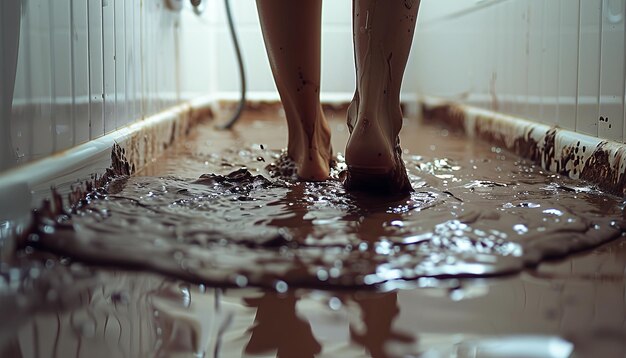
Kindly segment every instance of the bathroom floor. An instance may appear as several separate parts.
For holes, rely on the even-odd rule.
[[[267,165],[280,160],[280,148],[285,147],[286,124],[274,107],[262,107],[249,112],[233,132],[216,131],[211,123],[202,125],[188,140],[174,147],[136,176],[116,178],[105,190],[92,192],[70,215],[43,214],[19,254],[0,267],[0,350],[0,356],[284,356],[367,356],[554,357],[581,356],[624,356],[626,352],[626,244],[622,236],[623,200],[599,192],[586,184],[553,175],[490,144],[471,141],[451,131],[406,121],[402,139],[407,165],[415,192],[407,196],[384,197],[345,192],[339,181],[296,183],[289,176],[289,165]],[[333,132],[333,148],[341,153],[348,135],[341,109],[327,112]],[[341,177],[342,162],[339,156],[335,177]]]

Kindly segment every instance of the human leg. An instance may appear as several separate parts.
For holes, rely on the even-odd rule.
[[[289,134],[288,141],[288,154],[296,163],[298,176],[305,180],[324,180],[328,178],[331,155],[330,140],[330,131],[320,104],[320,86],[321,0],[257,0],[257,6],[266,47],[276,85],[286,114]]]
[[[364,189],[405,192],[412,191],[401,156],[401,150],[398,136],[402,126],[402,113],[400,107],[400,89],[413,37],[420,0],[353,0],[353,29],[357,82],[357,89],[348,114],[348,125],[351,135],[346,148],[346,160],[349,170],[346,184],[349,189]]]

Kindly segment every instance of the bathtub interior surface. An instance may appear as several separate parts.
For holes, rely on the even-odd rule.
[[[6,319],[0,328],[0,354],[86,355],[97,352],[103,356],[170,355],[174,354],[311,356],[320,353],[330,356],[395,356],[425,353],[435,356],[510,356],[521,350],[524,356],[559,357],[575,353],[582,356],[601,350],[624,353],[626,248],[621,236],[622,200],[596,191],[589,185],[552,175],[494,146],[469,140],[446,129],[406,122],[401,143],[416,192],[407,198],[374,198],[345,195],[339,183],[308,184],[285,182],[278,187],[268,187],[263,180],[229,184],[229,174],[245,166],[251,175],[270,176],[265,168],[285,145],[286,126],[273,107],[250,112],[234,132],[218,132],[207,123],[136,175],[117,182],[114,195],[92,196],[70,219],[55,217],[56,223],[44,220],[17,255],[0,267],[0,309]],[[153,210],[186,202],[197,204],[185,208],[207,212],[206,225],[218,230],[204,233],[204,241],[186,241],[187,233],[199,231],[189,219],[178,227],[171,212],[161,211],[163,221],[151,221]],[[328,112],[333,132],[333,147],[340,152],[348,135],[342,110]],[[210,237],[216,233],[232,241],[245,237],[235,252]],[[290,242],[277,245],[262,233],[275,229]],[[591,251],[547,262],[540,259],[596,246]],[[122,228],[107,218],[134,216],[138,218]],[[89,262],[143,270],[106,269]],[[209,172],[219,175],[197,182],[198,177]],[[424,250],[438,254],[442,259],[423,255]],[[168,238],[179,243],[172,252]],[[174,197],[163,193],[176,187]],[[211,251],[228,259],[212,258]],[[146,273],[146,268],[166,275]],[[175,228],[164,236],[164,227]]]

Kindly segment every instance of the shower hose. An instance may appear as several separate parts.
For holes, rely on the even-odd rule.
[[[245,107],[247,86],[247,82],[246,77],[242,55],[238,38],[235,28],[230,5],[230,0],[224,0],[229,29],[236,55],[240,77],[240,99],[236,111],[227,122],[218,127],[222,129],[230,129],[234,126],[241,116]]]

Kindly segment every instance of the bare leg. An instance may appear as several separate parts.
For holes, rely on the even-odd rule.
[[[353,0],[353,30],[357,76],[357,89],[348,114],[348,124],[351,135],[346,148],[346,161],[349,167],[347,185],[348,189],[365,189],[404,192],[412,191],[401,156],[401,150],[398,136],[402,126],[402,115],[400,107],[400,89],[413,37],[420,0]]]
[[[274,77],[287,118],[289,134],[288,143],[288,154],[296,163],[299,177],[305,180],[326,180],[329,174],[329,161],[331,157],[330,138],[330,131],[320,105],[320,70],[321,0],[256,0],[266,47]]]

